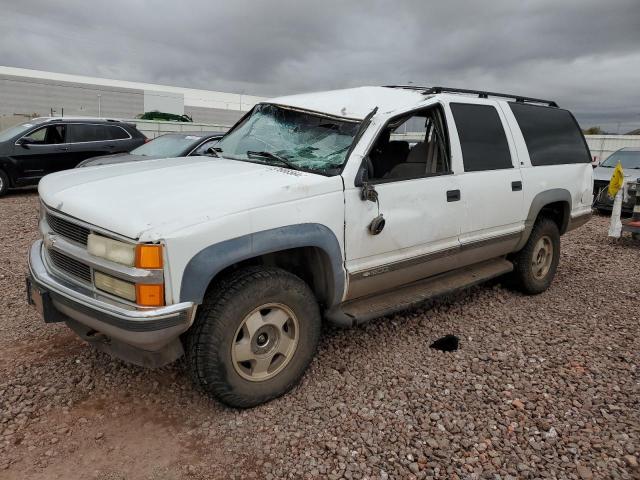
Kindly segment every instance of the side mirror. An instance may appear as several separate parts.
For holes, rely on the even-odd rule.
[[[212,146],[208,148],[207,148],[205,152],[203,153],[206,155],[215,157],[219,157],[218,153],[219,149],[216,148],[218,147]]]
[[[18,145],[28,148],[28,145],[32,143],[28,137],[22,137],[15,143]]]
[[[370,161],[367,156],[363,159],[361,164],[356,175],[354,183],[356,187],[361,187],[368,182],[369,178],[368,165]]]

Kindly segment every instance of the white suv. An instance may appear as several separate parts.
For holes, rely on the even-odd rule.
[[[588,148],[573,115],[550,101],[478,91],[400,86],[358,88],[284,97],[258,104],[221,140],[216,149],[219,158],[203,157],[153,160],[88,168],[49,175],[40,182],[42,238],[30,250],[29,297],[48,322],[62,321],[97,348],[140,365],[161,366],[186,354],[194,379],[208,392],[231,406],[249,407],[283,394],[299,380],[315,353],[323,319],[346,327],[417,304],[427,299],[506,274],[526,293],[540,293],[550,286],[559,261],[560,236],[590,218],[593,180]]]

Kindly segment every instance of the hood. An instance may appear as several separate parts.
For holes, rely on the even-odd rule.
[[[127,163],[69,170],[47,175],[41,180],[38,188],[41,199],[48,206],[86,222],[133,239],[148,241],[157,240],[167,233],[188,226],[256,208],[332,192],[343,189],[340,177],[329,177],[271,166],[211,157],[183,157]]]
[[[127,162],[136,161],[157,159],[162,157],[156,156],[135,155],[128,153],[122,153],[93,157],[89,159],[85,160],[78,164],[76,168],[104,165]]]
[[[614,168],[599,166],[594,169],[593,175],[595,180],[600,181],[610,181],[612,174],[613,176]],[[635,169],[628,168],[624,169],[625,183],[630,182],[635,182],[637,178],[640,178],[640,169]]]

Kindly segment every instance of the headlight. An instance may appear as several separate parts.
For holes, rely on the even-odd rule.
[[[95,234],[89,234],[87,244],[87,252],[94,256],[127,266],[150,270],[163,269],[163,246],[158,244],[141,244],[135,245],[115,240]],[[140,284],[129,282],[95,270],[94,275],[94,284],[96,288],[114,295],[137,303],[142,306],[164,306],[164,284]]]
[[[87,244],[87,251],[92,255],[108,260],[128,266],[135,266],[136,246],[94,234],[89,234]]]
[[[136,288],[135,284],[121,280],[97,271],[94,274],[94,283],[96,288],[134,302],[136,301]]]

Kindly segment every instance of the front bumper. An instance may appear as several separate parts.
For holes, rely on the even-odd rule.
[[[51,273],[43,259],[43,243],[40,239],[32,244],[29,255],[29,265],[28,292],[31,303],[35,304],[47,323],[64,321],[83,338],[102,350],[131,362],[151,366],[167,363],[184,353],[178,337],[192,325],[196,307],[191,301],[158,308],[139,308],[115,301],[83,286],[70,282]]]

